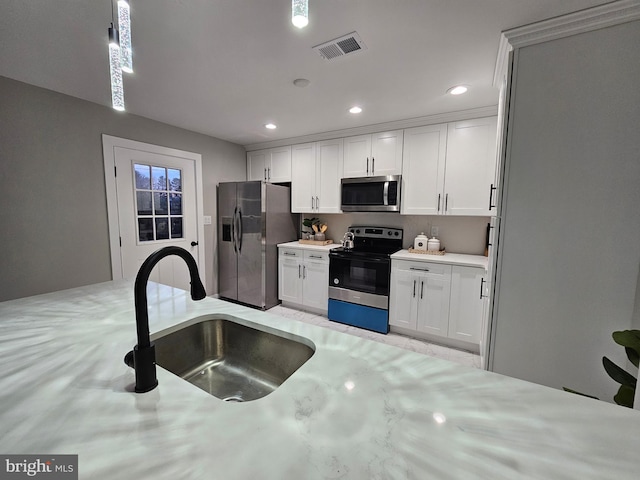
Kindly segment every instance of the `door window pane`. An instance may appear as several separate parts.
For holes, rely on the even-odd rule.
[[[166,239],[170,239],[169,232],[169,224],[168,217],[155,217],[156,235],[156,240]]]
[[[171,194],[170,195],[170,211],[171,215],[182,215],[182,195],[173,193]]]
[[[181,170],[175,169],[167,169],[169,184],[169,190],[181,192]]]
[[[154,213],[157,215],[168,215],[167,194],[166,192],[153,192],[154,202]]]
[[[166,168],[153,166],[152,170],[153,190],[167,190]]]
[[[182,177],[182,171],[178,169],[152,165],[134,164],[135,183],[134,188],[136,200],[136,218],[138,230],[138,237],[140,242],[151,242],[161,240],[167,240],[171,238],[183,238]]]
[[[139,241],[150,241],[154,240],[153,223],[153,219],[149,218],[138,218]]]
[[[151,184],[150,165],[145,165],[135,164],[134,168],[135,178],[135,183],[136,189],[142,189],[151,190]]]
[[[151,192],[141,191],[136,191],[137,208],[137,212],[139,216],[146,215],[152,215],[152,196]]]
[[[182,218],[180,217],[172,217],[171,220],[171,238],[183,238],[182,227]]]

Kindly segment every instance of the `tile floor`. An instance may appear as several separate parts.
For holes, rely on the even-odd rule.
[[[470,367],[481,368],[481,364],[479,355],[465,351],[450,348],[394,333],[382,334],[330,321],[324,316],[297,310],[279,305],[268,310],[269,313],[295,320],[357,336],[382,343],[392,345],[419,353],[459,363]]]

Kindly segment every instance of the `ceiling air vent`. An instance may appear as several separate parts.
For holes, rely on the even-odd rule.
[[[313,47],[325,60],[332,60],[336,58],[356,53],[367,49],[367,47],[356,32],[351,33],[330,41]]]

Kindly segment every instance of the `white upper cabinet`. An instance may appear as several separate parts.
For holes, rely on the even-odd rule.
[[[292,180],[291,184],[292,206],[292,213],[340,213],[340,181],[343,163],[343,139],[336,139],[318,142],[296,145],[292,146]]]
[[[348,137],[344,139],[344,167],[342,177],[347,178],[370,176],[396,175],[401,174],[402,168],[403,130],[398,130],[367,135]]]
[[[435,215],[439,213],[439,204],[442,205],[445,174],[445,162],[447,131],[447,124],[442,124],[412,128],[404,130],[404,146],[402,170],[401,207],[401,214],[412,214]]]
[[[265,181],[271,183],[282,183],[291,181],[291,146],[286,146],[274,148],[247,152],[247,180],[251,181],[258,180]]]
[[[496,151],[497,139],[497,117],[485,118],[407,129],[404,138],[403,183],[401,213],[406,214],[487,216],[495,215],[495,208],[490,209],[490,202],[495,203],[495,177],[497,161]]]
[[[488,216],[495,214],[495,209],[490,209],[490,202],[494,203],[495,187],[494,183],[497,161],[496,151],[497,141],[497,117],[489,117],[479,119],[448,123],[445,185],[445,214]]]

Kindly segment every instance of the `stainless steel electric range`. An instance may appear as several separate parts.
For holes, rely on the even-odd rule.
[[[386,334],[389,330],[388,315],[390,271],[390,255],[402,248],[403,229],[369,226],[351,226],[348,231],[354,234],[353,249],[338,247],[330,251],[328,318],[333,321],[359,327]]]

